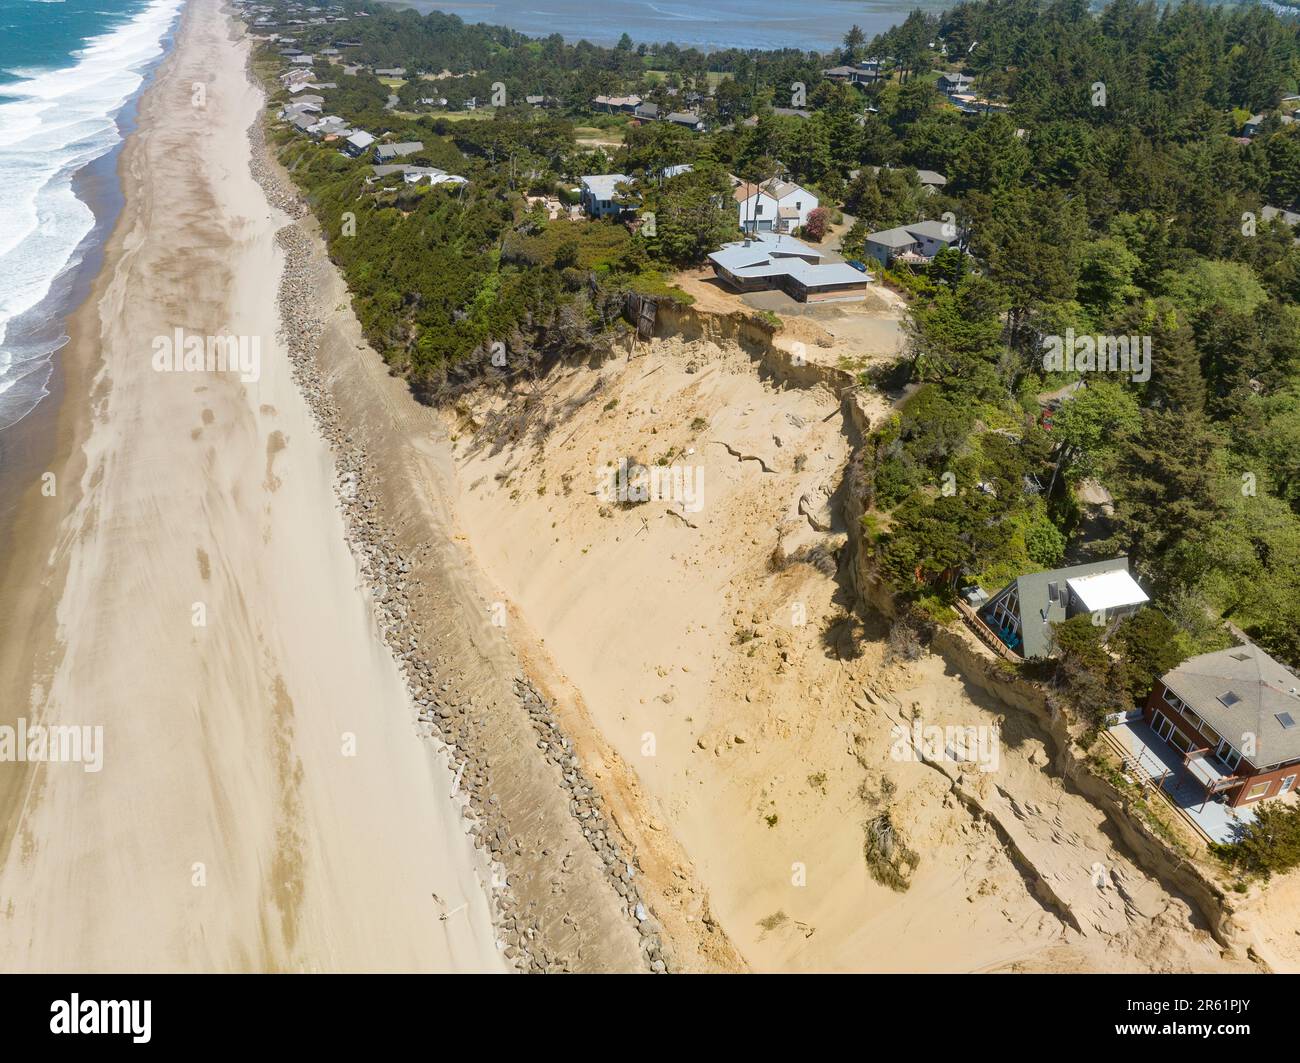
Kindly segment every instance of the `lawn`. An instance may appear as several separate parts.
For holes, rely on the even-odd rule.
[[[720,72],[708,71],[706,74],[709,91],[713,92],[721,81],[733,77],[729,72]],[[651,69],[644,72],[648,80],[656,82],[662,81],[667,75],[667,71]]]
[[[606,128],[604,129],[592,126],[576,126],[574,130],[575,140],[581,144],[609,146],[617,146],[624,143],[624,129],[620,127]]]

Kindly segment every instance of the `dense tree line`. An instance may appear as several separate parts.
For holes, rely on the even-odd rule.
[[[993,1],[960,5],[908,33],[905,24],[872,44],[907,57],[914,42],[937,40],[987,91],[1005,96],[1010,112],[972,120],[930,104],[917,111],[898,104],[904,93],[922,94],[924,61],[909,82],[887,87],[871,154],[900,168],[861,176],[847,190],[850,202],[875,224],[911,221],[928,206],[905,164],[933,166],[950,177],[943,204],[955,211],[978,266],[953,283],[929,277],[912,311],[910,356],[901,376],[919,390],[872,441],[873,526],[884,571],[899,590],[941,608],[968,581],[996,590],[1010,575],[1056,563],[1125,553],[1180,637],[1184,655],[1221,644],[1225,618],[1284,660],[1300,663],[1300,508],[1296,497],[1300,356],[1300,251],[1286,226],[1263,221],[1262,206],[1293,207],[1300,197],[1300,132],[1273,119],[1247,143],[1237,136],[1248,113],[1275,110],[1300,77],[1297,26],[1256,7],[1158,6],[1118,0],[1093,17],[1082,2]],[[1096,374],[1044,424],[1039,400],[1078,376],[1044,368],[1044,338],[1074,333],[1150,338],[1150,376]],[[1079,501],[1088,484],[1113,496],[1113,514],[1102,516]],[[954,474],[958,494],[943,493],[944,474]]]
[[[622,41],[611,49],[369,5],[370,17],[302,32],[305,48],[345,33],[363,42],[347,58],[409,68],[396,112],[388,107],[389,87],[366,73],[350,78],[331,65],[329,106],[377,133],[425,141],[428,159],[472,178],[463,190],[366,187],[360,165],[292,140],[288,150],[330,228],[346,210],[359,212],[356,238],[333,241],[369,331],[418,386],[433,388],[485,368],[490,342],[504,340],[533,359],[600,339],[618,315],[610,310],[630,286],[662,290],[664,270],[698,260],[732,234],[726,177],[790,176],[857,217],[844,246],[860,250],[869,231],[951,213],[970,255],[942,254],[922,272],[893,274],[912,296],[909,353],[888,382],[913,391],[898,416],[880,428],[868,446],[872,526],[882,569],[898,591],[940,608],[968,581],[992,586],[1028,569],[1125,551],[1189,652],[1217,641],[1226,618],[1285,660],[1300,661],[1300,261],[1293,232],[1261,211],[1300,203],[1300,129],[1275,117],[1279,102],[1300,80],[1298,25],[1257,7],[1162,6],[1116,0],[1094,16],[1080,0],[979,0],[934,16],[918,12],[872,42],[853,32],[837,54],[714,52]],[[1149,376],[1099,375],[1045,420],[1040,400],[1078,377],[1044,366],[1043,338],[1067,334],[1149,337],[1152,353]],[[549,220],[522,207],[522,192],[568,195],[581,174],[615,171],[638,178],[634,204],[656,217],[653,232]],[[623,128],[622,146],[584,149],[574,140],[574,125],[591,123],[593,94],[635,91],[664,103],[704,92],[711,130],[703,136],[663,123]],[[473,122],[415,105],[424,93],[484,97],[495,81],[507,84],[509,105]],[[1004,101],[1005,113],[963,115],[939,94],[934,80],[946,68],[974,75],[978,93]],[[868,55],[889,56],[889,76],[865,90],[821,80],[823,66]],[[940,170],[949,180],[938,194],[920,184],[917,168]],[[529,92],[557,97],[554,110],[520,106]],[[1248,141],[1241,126],[1256,111],[1272,114]],[[783,113],[800,83],[806,117]],[[665,181],[661,169],[682,162],[694,170]]]

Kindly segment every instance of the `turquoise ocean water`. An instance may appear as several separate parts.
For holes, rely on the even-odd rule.
[[[0,198],[5,224],[0,226],[0,430],[26,415],[46,393],[54,353],[64,341],[61,325],[70,279],[103,234],[107,178],[88,182],[86,174],[109,158],[121,142],[123,118],[153,64],[161,57],[183,0],[0,0]],[[87,192],[97,187],[97,203]]]

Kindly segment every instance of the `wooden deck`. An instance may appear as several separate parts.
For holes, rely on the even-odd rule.
[[[1012,663],[1019,664],[1025,659],[1009,648],[980,618],[975,610],[965,601],[958,599],[956,603],[959,612],[968,625],[985,644],[998,655]]]

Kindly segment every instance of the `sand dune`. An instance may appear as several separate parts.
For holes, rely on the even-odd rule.
[[[884,620],[855,621],[835,574],[845,543],[839,488],[852,453],[838,393],[818,380],[849,353],[873,356],[852,341],[817,347],[812,324],[796,319],[810,353],[806,370],[781,371],[785,329],[768,352],[756,335],[707,309],[683,314],[676,329],[596,367],[566,366],[514,401],[486,394],[462,401],[457,418],[458,518],[497,595],[510,606],[510,633],[550,675],[564,722],[580,735],[583,716],[613,749],[602,757],[635,773],[649,814],[636,840],[644,853],[679,845],[650,876],[655,909],[682,956],[701,938],[696,970],[724,965],[708,953],[702,899],[745,965],[758,971],[1213,971],[1254,969],[1243,958],[1224,955],[1183,898],[1169,892],[1110,838],[1103,813],[1050,770],[1051,739],[1032,718],[977,696],[933,654],[911,663],[887,660]],[[895,730],[915,721],[996,731],[1002,736],[997,771],[956,773],[896,754]],[[625,456],[643,463],[703,470],[699,500],[611,504],[597,495],[598,469]],[[884,811],[921,859],[908,891],[897,892],[873,878],[863,854],[867,824]],[[1096,868],[1103,868],[1114,888],[1095,887]],[[606,786],[629,786],[611,769]]]
[[[47,676],[38,673],[26,716],[33,722],[103,726],[103,770],[90,773],[75,763],[3,768],[28,771],[0,873],[0,967],[6,970],[503,970],[493,936],[482,865],[464,831],[449,774],[417,736],[403,679],[377,634],[335,498],[333,458],[314,427],[277,339],[276,286],[282,262],[273,235],[284,221],[249,176],[247,136],[263,98],[244,73],[247,49],[213,0],[193,0],[174,51],[141,101],[139,130],[122,157],[127,202],[87,314],[98,318],[87,342],[66,352],[97,370],[89,432],[72,467],[84,462],[78,493],[49,556],[44,593],[57,596],[57,632],[29,631],[31,659],[53,662]],[[174,336],[178,327],[188,335],[230,334],[258,345],[261,372],[158,372],[153,338]],[[206,106],[191,106],[192,85],[206,84]],[[70,389],[66,403],[89,401]]]

